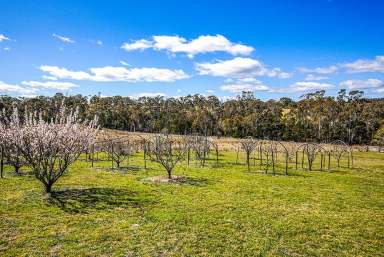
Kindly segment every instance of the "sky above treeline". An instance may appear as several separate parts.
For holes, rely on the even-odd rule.
[[[321,0],[207,1],[198,0],[190,1],[107,1],[87,0],[38,1],[0,0],[0,94],[29,97],[40,95],[52,95],[58,92],[68,95],[74,94],[111,96],[116,95],[136,97],[161,95],[168,97],[184,96],[190,94],[215,95],[224,100],[235,96],[244,91],[253,91],[255,96],[262,99],[276,99],[287,96],[296,99],[306,93],[324,89],[328,95],[335,95],[340,89],[363,90],[366,97],[384,97],[384,0]]]

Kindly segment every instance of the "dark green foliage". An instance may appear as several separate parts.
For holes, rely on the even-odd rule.
[[[264,139],[286,140],[316,142],[331,142],[335,140],[341,140],[349,144],[365,144],[378,141],[372,140],[384,117],[384,99],[363,99],[361,91],[352,91],[347,94],[345,90],[341,90],[336,98],[324,96],[324,91],[312,93],[303,96],[301,100],[295,101],[285,97],[278,100],[261,101],[255,98],[252,93],[246,92],[234,99],[223,102],[214,96],[205,97],[200,95],[196,95],[177,98],[149,97],[143,97],[136,100],[131,98],[118,96],[110,97],[103,97],[93,96],[89,98],[79,95],[66,97],[60,93],[52,97],[40,97],[28,99],[18,98],[13,98],[5,96],[0,97],[0,109],[4,109],[8,115],[12,112],[12,106],[17,104],[21,113],[27,108],[32,110],[44,109],[46,118],[51,117],[59,108],[63,99],[70,108],[79,107],[81,117],[92,118],[98,114],[101,127],[124,130],[157,133],[165,130],[169,133],[182,134],[192,134],[239,137],[251,136],[255,138]]]

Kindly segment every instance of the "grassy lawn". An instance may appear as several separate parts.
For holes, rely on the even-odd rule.
[[[384,256],[384,154],[374,153],[356,153],[354,168],[326,171],[293,171],[293,164],[288,176],[282,175],[263,174],[256,165],[249,174],[244,163],[235,165],[236,153],[225,153],[220,156],[220,165],[216,166],[213,159],[206,167],[199,167],[194,161],[188,166],[184,164],[177,167],[175,174],[188,177],[184,184],[151,183],[145,178],[167,174],[157,165],[149,162],[147,170],[142,169],[143,163],[140,153],[130,160],[130,169],[111,170],[109,161],[95,163],[92,169],[89,162],[79,161],[70,167],[69,171],[54,187],[55,193],[49,198],[43,194],[41,184],[30,175],[15,176],[8,168],[4,179],[0,179],[0,256]],[[283,165],[278,170],[283,174]]]

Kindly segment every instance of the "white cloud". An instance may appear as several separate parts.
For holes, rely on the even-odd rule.
[[[37,88],[52,89],[66,91],[64,90],[69,90],[75,87],[77,87],[77,85],[69,82],[64,82],[48,81],[44,82],[32,81],[23,81],[22,84],[23,85],[29,86],[33,88]]]
[[[45,80],[57,81],[59,79],[56,77],[44,75],[41,77]]]
[[[142,50],[153,47],[153,42],[148,40],[142,39],[141,40],[133,41],[135,42],[129,43],[125,42],[121,47],[123,49],[127,51]]]
[[[114,67],[106,66],[108,67],[96,68],[92,68],[90,69],[93,74],[96,80],[107,81],[117,81],[138,82],[142,81],[151,82],[157,81],[170,82],[177,80],[184,79],[189,77],[184,71],[180,70],[174,70],[154,68],[134,68],[130,69],[123,67]]]
[[[226,91],[233,93],[240,93],[244,91],[267,91],[272,90],[262,82],[253,78],[243,78],[245,79],[240,79],[235,81],[234,83],[226,84],[222,85],[220,88],[221,90]]]
[[[292,73],[282,72],[280,68],[274,68],[271,70],[267,71],[266,75],[269,77],[276,77],[284,79],[292,77]]]
[[[338,69],[338,67],[334,65],[327,67],[319,67],[311,69],[309,68],[303,67],[299,67],[298,69],[300,72],[307,73],[326,74],[331,74],[335,73]]]
[[[375,88],[379,88],[384,86],[384,84],[381,80],[375,79],[369,79],[365,80],[352,80],[342,81],[340,84],[341,87],[347,87],[352,90],[370,89]]]
[[[133,97],[133,98],[144,97],[154,97],[161,96],[165,97],[166,95],[165,93],[161,93],[145,92],[141,92],[143,93],[139,93],[134,96]]]
[[[236,98],[236,96],[218,96],[219,100],[222,102],[233,100],[237,99]]]
[[[20,95],[20,97],[27,98],[35,98],[39,96],[36,94],[22,94],[24,95]]]
[[[41,71],[49,73],[50,76],[60,79],[64,79],[83,80],[90,80],[93,78],[92,77],[89,73],[81,71],[72,71],[65,69],[67,68],[61,68],[56,66],[52,66],[44,65],[39,67]]]
[[[221,35],[202,35],[195,39],[188,41],[184,38],[179,36],[165,36],[162,35],[153,37],[154,43],[154,48],[160,50],[166,50],[172,53],[184,53],[191,57],[197,54],[204,53],[221,51],[222,52],[226,52],[232,55],[249,55],[255,48],[242,44],[238,44],[230,42],[227,38]]]
[[[7,41],[11,40],[3,34],[0,34],[0,42],[8,40]]]
[[[254,48],[246,45],[232,42],[222,35],[202,35],[195,39],[189,41],[183,37],[177,36],[160,35],[152,36],[152,40],[147,40],[143,39],[139,40],[129,43],[126,42],[120,47],[128,51],[139,50],[143,50],[149,48],[153,48],[157,50],[163,50],[167,51],[171,53],[185,53],[191,58],[198,54],[212,52],[226,52],[232,55],[250,55]]]
[[[158,81],[165,82],[170,82],[182,79],[189,78],[188,74],[181,70],[175,70],[155,68],[133,68],[129,69],[125,67],[114,67],[110,66],[102,67],[90,68],[90,72],[78,71],[73,71],[62,68],[55,66],[50,66],[44,65],[39,68],[43,71],[49,73],[49,75],[60,79],[87,80],[94,81],[114,81],[137,82],[154,82]]]
[[[103,42],[100,40],[96,40],[96,44],[101,46],[102,44],[103,46]]]
[[[317,76],[312,74],[308,74],[305,78],[306,81],[316,81],[329,79],[329,77],[323,76]]]
[[[5,51],[9,51],[11,49],[8,47],[4,47],[3,50]]]
[[[53,37],[59,40],[60,40],[65,43],[75,43],[75,41],[68,37],[66,37],[56,34],[52,34]]]
[[[120,61],[120,64],[124,66],[131,66],[126,62],[124,61]]]
[[[305,81],[300,81],[302,82],[297,82],[289,86],[289,88],[281,90],[284,92],[299,92],[315,90],[323,90],[330,89],[334,88],[334,85],[326,83],[311,82]]]
[[[4,82],[0,81],[0,94],[15,93],[20,94],[24,94],[26,95],[34,93],[36,90],[37,89],[30,88],[26,88],[18,85],[8,84]]]
[[[249,58],[237,57],[231,60],[223,61],[220,60],[214,63],[196,63],[196,69],[200,75],[206,75],[219,76],[233,78],[238,78],[264,76],[284,78],[288,78],[292,75],[290,73],[282,72],[279,68],[275,68],[269,71],[262,63],[257,60]]]
[[[376,56],[375,59],[371,60],[367,60],[361,59],[355,61],[355,62],[340,64],[340,66],[344,68],[350,73],[371,72],[379,72],[384,73],[384,56]]]
[[[213,90],[206,90],[206,92],[210,94],[214,94],[215,91]]]

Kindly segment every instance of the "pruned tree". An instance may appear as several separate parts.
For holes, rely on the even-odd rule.
[[[13,166],[16,174],[20,174],[19,169],[24,165],[24,161],[18,148],[11,140],[8,139],[13,138],[16,136],[15,131],[10,128],[10,121],[5,116],[1,116],[3,121],[0,125],[0,137],[1,153],[1,157],[2,165],[3,165],[5,160],[8,165],[9,165]],[[16,109],[14,115],[18,115],[18,113]],[[3,166],[2,169],[3,171]]]
[[[205,165],[206,160],[210,150],[211,142],[207,136],[193,136],[192,139],[191,146],[195,154],[196,158],[200,163],[200,165],[204,167]]]
[[[332,156],[336,159],[338,168],[340,168],[340,162],[343,157],[347,154],[348,154],[348,167],[350,164],[351,150],[349,145],[348,145],[344,142],[340,140],[335,140],[337,141],[331,142],[332,146],[331,150]]]
[[[3,147],[4,146],[0,145],[0,178],[3,178],[4,177],[3,172],[4,174],[4,154]]]
[[[112,161],[112,168],[114,167],[113,163],[116,163],[117,168],[120,168],[121,163],[125,160],[128,159],[128,161],[131,155],[135,154],[136,150],[135,147],[134,142],[128,139],[124,139],[116,140],[112,139],[106,142],[105,143],[105,150],[108,156]]]
[[[246,155],[246,163],[248,171],[249,173],[250,171],[250,159],[252,152],[256,149],[257,145],[255,140],[253,138],[249,137],[244,139],[241,142],[241,147],[245,153]]]
[[[211,145],[213,148],[215,152],[216,160],[216,165],[220,164],[219,163],[219,144],[215,142],[213,142],[212,140]]]
[[[261,143],[262,147],[261,148],[261,154],[264,155],[265,170],[265,174],[267,174],[270,166],[272,166],[272,170],[274,175],[275,173],[275,145],[270,142],[264,142],[266,141],[262,142]],[[262,164],[263,158],[261,158],[261,166]]]
[[[21,154],[18,148],[14,145],[6,145],[4,148],[4,156],[6,160],[7,164],[8,164],[14,167],[14,170],[17,175],[21,174],[20,173],[20,169],[25,163],[24,159]]]
[[[173,170],[177,163],[181,161],[185,156],[186,151],[187,147],[184,140],[180,139],[173,138],[167,134],[160,134],[155,136],[148,142],[148,146],[147,153],[151,160],[160,164],[166,171],[168,175],[168,179],[172,180],[172,174]]]
[[[5,159],[7,164],[13,166],[16,174],[20,174],[20,169],[25,163],[25,162],[17,146],[14,144],[9,140],[8,139],[13,137],[15,136],[14,131],[9,128],[9,124],[7,125],[6,125],[2,128],[0,128],[0,137],[1,151],[1,156],[3,163]]]
[[[313,143],[309,143],[305,144],[303,149],[307,157],[308,165],[308,170],[311,171],[312,171],[313,168],[313,164],[317,156],[317,155],[321,150],[321,149],[317,144]]]
[[[97,132],[97,119],[90,121],[84,121],[80,119],[78,110],[69,112],[62,106],[56,116],[49,121],[43,120],[43,112],[33,113],[26,111],[23,119],[20,119],[17,109],[14,109],[13,113],[8,122],[8,125],[2,124],[8,130],[6,141],[16,146],[28,165],[30,166],[34,175],[44,186],[45,192],[50,193],[52,189],[53,184],[68,170],[68,166],[79,158],[80,154],[86,151],[93,142]]]

